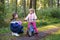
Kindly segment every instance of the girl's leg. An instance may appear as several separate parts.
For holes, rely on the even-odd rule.
[[[38,33],[38,30],[36,26],[36,22],[33,22],[33,26],[35,30],[36,33]]]
[[[28,30],[30,27],[30,22],[28,22]]]

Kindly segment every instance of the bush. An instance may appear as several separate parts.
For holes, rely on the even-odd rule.
[[[0,1],[0,27],[4,26],[6,24],[4,20],[5,18],[4,7],[4,3],[3,5]]]
[[[37,10],[37,13],[38,19],[44,18],[42,19],[51,18],[60,18],[60,8],[45,8],[47,9],[43,9]]]
[[[53,9],[53,11],[51,11],[51,17],[56,18],[60,18],[60,8],[57,8]]]

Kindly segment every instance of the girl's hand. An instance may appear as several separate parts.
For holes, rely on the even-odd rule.
[[[26,21],[28,20],[23,20]]]
[[[36,20],[38,19],[34,19],[32,20]]]
[[[24,21],[27,21],[25,18]]]

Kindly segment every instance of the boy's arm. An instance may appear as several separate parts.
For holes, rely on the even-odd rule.
[[[18,24],[22,25],[22,21],[18,21]]]

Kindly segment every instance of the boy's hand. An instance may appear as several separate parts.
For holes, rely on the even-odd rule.
[[[18,22],[21,26],[22,22],[22,21],[18,21]]]

